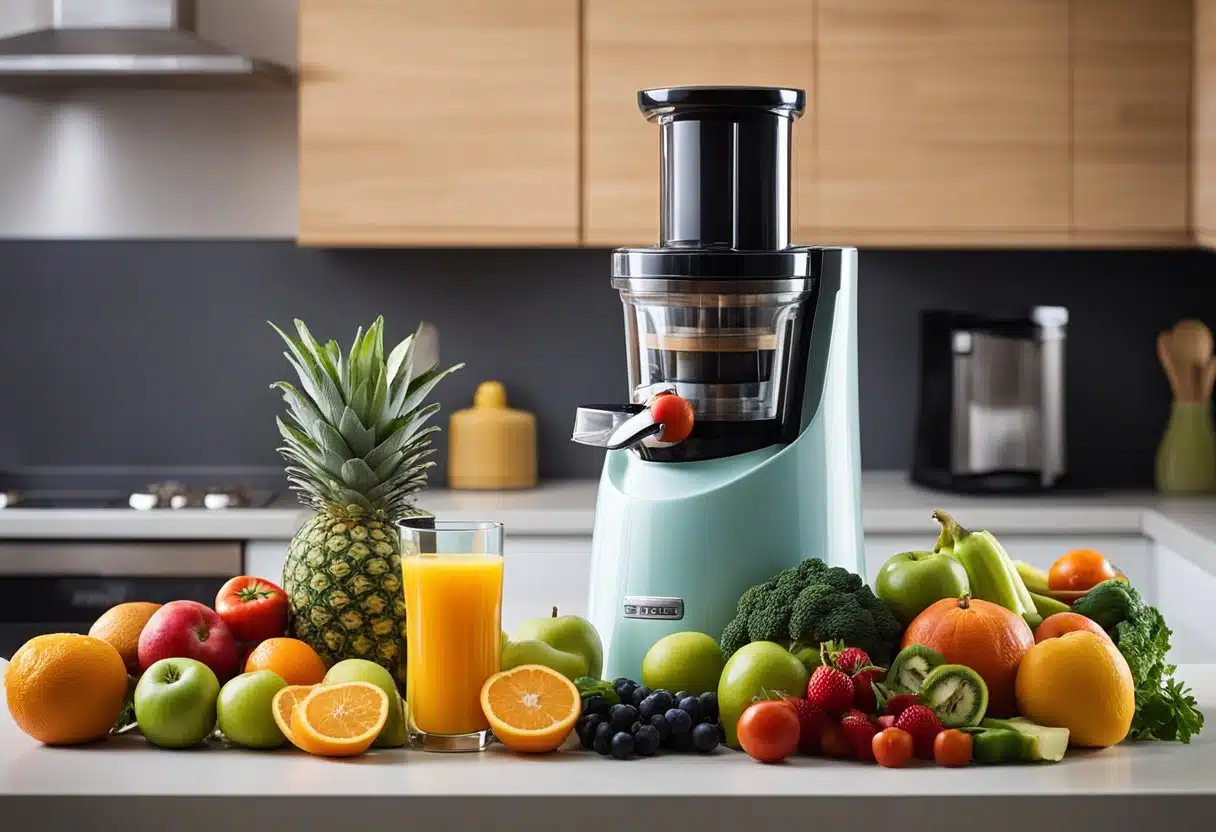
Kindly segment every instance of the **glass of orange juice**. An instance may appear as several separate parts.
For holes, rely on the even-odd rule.
[[[433,522],[433,529],[404,524],[400,526],[403,578],[407,623],[407,731],[411,747],[432,751],[479,751],[487,747],[492,737],[480,703],[480,692],[485,681],[500,670],[503,567],[503,526],[494,522]]]

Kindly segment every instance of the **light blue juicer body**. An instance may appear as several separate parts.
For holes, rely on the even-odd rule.
[[[604,678],[627,677],[640,680],[643,657],[658,639],[673,632],[699,631],[717,638],[734,614],[740,592],[811,556],[863,574],[857,364],[857,251],[851,248],[825,248],[814,312],[800,433],[794,441],[724,458],[690,462],[647,462],[630,450],[608,451],[600,481],[595,517],[588,615],[604,641]]]

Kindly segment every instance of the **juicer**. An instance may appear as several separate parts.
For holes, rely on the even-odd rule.
[[[862,573],[856,326],[856,249],[790,245],[791,131],[806,104],[802,90],[758,87],[676,87],[639,91],[639,109],[659,127],[661,214],[659,246],[617,249],[612,255],[612,283],[623,301],[630,400],[622,404],[579,407],[574,421],[573,441],[608,448],[599,485],[593,539],[588,616],[601,635],[605,652],[604,676],[639,678],[643,656],[659,638],[678,631],[699,631],[717,638],[733,616],[740,592],[811,556]],[[659,399],[672,394],[692,404],[691,433],[656,418]]]

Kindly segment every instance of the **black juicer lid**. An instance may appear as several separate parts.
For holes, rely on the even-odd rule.
[[[617,249],[613,257],[614,278],[746,278],[805,277],[814,274],[815,248],[790,247],[790,161],[792,122],[804,112],[806,96],[803,90],[765,87],[712,87],[694,86],[644,90],[638,93],[639,110],[660,126],[661,193],[660,245],[652,248]]]

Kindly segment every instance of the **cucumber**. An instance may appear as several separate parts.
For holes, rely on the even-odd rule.
[[[1067,728],[1060,728],[1043,726],[1025,718],[1020,717],[1011,719],[984,719],[980,724],[981,728],[991,728],[997,730],[1014,730],[1034,740],[1026,760],[1056,762],[1063,758],[1069,742],[1069,732]]]

